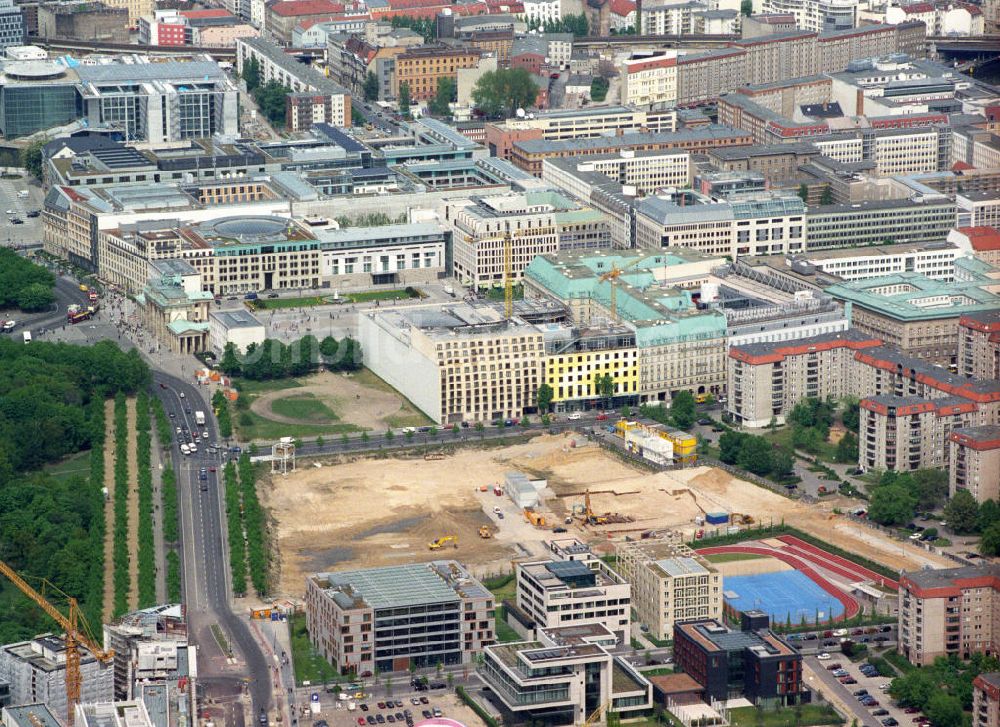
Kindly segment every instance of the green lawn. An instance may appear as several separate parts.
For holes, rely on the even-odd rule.
[[[344,298],[355,303],[377,301],[383,301],[399,299],[405,299],[413,297],[420,297],[419,294],[415,295],[411,295],[404,289],[395,289],[391,290],[386,290],[366,291],[355,293],[346,293],[341,296]]]
[[[307,680],[313,685],[336,681],[338,677],[337,670],[319,655],[309,641],[305,614],[295,614],[289,622],[291,638],[292,659],[296,682],[300,686]]]
[[[750,560],[764,558],[765,556],[749,553],[718,553],[702,556],[710,562],[717,563]]]
[[[506,623],[504,613],[505,609],[501,606],[496,607],[496,618],[495,623],[497,640],[501,643],[506,643],[524,641],[524,638]]]
[[[89,463],[90,455],[90,450],[86,450],[75,453],[64,458],[58,462],[45,466],[43,471],[54,478],[61,480],[75,476],[88,477],[90,469]]]
[[[793,434],[792,427],[787,426],[777,428],[773,433],[769,428],[760,434],[772,443],[789,449],[793,449]],[[826,462],[835,462],[836,445],[826,441],[817,456],[822,460]]]
[[[325,304],[321,297],[317,296],[307,296],[296,298],[281,298],[269,299],[259,298],[253,305],[254,309],[259,310],[277,309],[303,307],[311,307]]]
[[[275,440],[282,437],[309,438],[358,432],[363,429],[351,424],[331,424],[327,425],[313,424],[292,424],[273,421],[248,410],[237,412],[235,417],[236,427],[239,431],[240,439],[245,441],[256,440]]]
[[[494,577],[483,580],[483,584],[494,596],[498,603],[504,600],[514,600],[516,596],[516,579],[512,573],[507,575]]]
[[[765,727],[789,727],[815,725],[840,724],[844,721],[831,706],[825,705],[806,704],[801,706],[801,717],[797,719],[794,707],[783,708],[776,711],[764,711],[759,716],[755,707],[743,707],[730,710],[730,722],[733,727],[757,727],[761,725]]]
[[[649,677],[674,674],[673,668],[666,666],[660,666],[653,669],[641,669],[640,671],[643,676],[648,678]]]
[[[278,399],[272,402],[271,409],[276,414],[315,424],[330,424],[338,420],[338,416],[322,401],[312,394],[304,394]]]

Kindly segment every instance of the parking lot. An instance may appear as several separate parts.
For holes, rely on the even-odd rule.
[[[6,223],[4,236],[0,243],[9,246],[18,246],[38,243],[41,238],[41,217],[28,217],[29,212],[39,211],[42,203],[42,193],[40,189],[29,185],[23,180],[0,180],[0,212],[4,213]],[[18,197],[18,191],[28,190],[28,197]],[[20,224],[11,224],[13,218],[21,220]]]
[[[822,686],[810,685],[828,694],[832,693],[857,717],[859,724],[869,727],[915,727],[923,715],[906,711],[894,703],[887,691],[892,678],[877,675],[869,676],[861,671],[866,661],[855,663],[839,654],[831,654],[829,659],[812,656],[806,657],[806,663],[815,674]],[[861,701],[867,696],[865,703]]]
[[[388,725],[410,727],[432,717],[447,717],[468,725],[475,725],[480,722],[479,718],[449,690],[432,690],[419,693],[410,690],[407,684],[407,692],[389,697],[374,697],[367,693],[364,699],[356,699],[354,694],[342,699],[339,695],[323,694],[320,701],[320,712],[311,715],[312,727],[376,727]],[[310,716],[300,712],[300,725],[310,724]],[[305,699],[301,708],[306,708]]]

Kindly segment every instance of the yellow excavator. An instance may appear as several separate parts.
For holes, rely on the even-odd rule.
[[[439,550],[450,541],[457,550],[458,547],[458,541],[456,536],[448,535],[436,539],[428,544],[428,548],[433,551]]]

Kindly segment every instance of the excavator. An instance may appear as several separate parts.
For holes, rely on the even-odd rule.
[[[428,544],[428,548],[433,551],[440,550],[445,545],[450,542],[453,543],[453,547],[457,549],[458,547],[458,541],[456,536],[448,535],[436,539]]]
[[[479,527],[478,532],[480,538],[485,539],[490,539],[492,536],[492,532],[488,526],[484,525]]]

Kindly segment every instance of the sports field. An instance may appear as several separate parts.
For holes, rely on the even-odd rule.
[[[730,608],[740,611],[759,609],[769,614],[773,623],[799,625],[804,621],[808,623],[823,622],[841,617],[845,609],[839,600],[826,591],[804,573],[794,570],[724,577],[723,588],[725,602]]]

